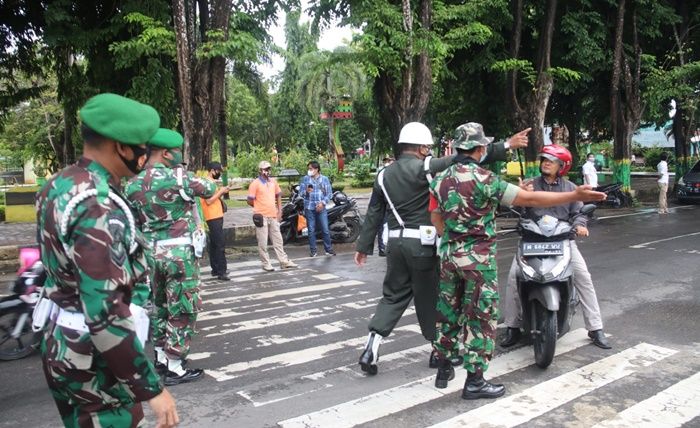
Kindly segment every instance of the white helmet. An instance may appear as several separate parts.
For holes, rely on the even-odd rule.
[[[398,143],[401,144],[407,144],[431,146],[434,144],[431,132],[425,125],[419,122],[410,122],[403,126],[400,132]]]

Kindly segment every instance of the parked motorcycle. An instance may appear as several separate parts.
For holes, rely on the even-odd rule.
[[[571,254],[570,239],[574,232],[571,223],[546,215],[536,219],[521,218],[517,227],[521,237],[516,256],[517,264],[516,279],[523,315],[523,325],[525,332],[530,331],[534,349],[535,360],[538,367],[545,368],[551,364],[555,352],[556,340],[568,332],[577,306],[580,301],[572,280],[573,272],[571,264]],[[590,216],[597,207],[589,203],[580,210],[584,214]]]
[[[39,299],[40,292],[46,278],[46,273],[41,262],[38,248],[34,247],[20,248],[20,267],[17,274],[17,278],[11,286],[12,294],[0,299],[0,360],[13,360],[25,357],[32,353],[39,345],[41,338],[41,333],[35,333],[32,329],[32,314],[35,305]]]
[[[632,198],[626,193],[622,191],[622,184],[616,183],[598,186],[595,190],[606,193],[606,199],[596,204],[599,206],[615,208],[626,207],[630,207],[634,204]]]
[[[333,242],[342,243],[354,242],[359,236],[362,223],[356,200],[339,191],[334,191],[331,198],[333,205],[327,208],[330,235]],[[299,191],[299,184],[291,186],[289,200],[283,207],[280,228],[284,243],[293,242],[308,236],[306,227],[299,228],[300,217],[304,212],[304,201]],[[317,238],[321,238],[321,231],[318,227],[316,231]]]

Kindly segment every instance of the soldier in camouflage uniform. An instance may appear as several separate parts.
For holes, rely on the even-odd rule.
[[[377,362],[379,357],[378,351],[381,340],[389,335],[414,297],[417,316],[423,336],[430,341],[434,341],[438,274],[438,261],[435,245],[422,245],[418,235],[420,226],[429,226],[428,199],[428,187],[431,175],[443,170],[453,163],[453,157],[433,158],[428,156],[433,142],[430,130],[422,123],[412,122],[405,125],[401,130],[398,143],[402,151],[398,159],[384,169],[382,174],[386,195],[378,180],[374,183],[373,193],[374,203],[370,204],[356,247],[355,261],[359,266],[364,263],[368,254],[372,254],[377,227],[383,222],[386,213],[389,231],[387,246],[387,268],[382,287],[383,296],[369,324],[369,335],[359,361],[362,370],[372,376],[378,372]],[[513,136],[508,142],[491,145],[487,162],[505,160],[508,148],[525,147],[527,143],[526,130]],[[432,351],[429,360],[429,368],[437,367],[437,353]],[[461,358],[454,356],[454,364],[461,365]],[[390,199],[397,211],[391,210]]]
[[[143,344],[137,337],[134,313],[140,309],[130,304],[134,284],[145,276],[146,262],[133,215],[118,189],[122,178],[133,176],[143,164],[146,152],[145,144],[159,126],[159,115],[151,107],[114,94],[101,94],[90,99],[80,111],[84,151],[79,161],[56,174],[37,194],[36,209],[42,260],[47,272],[44,291],[54,305],[41,347],[45,376],[65,427],[136,427],[143,418],[142,401],[148,401],[157,417],[159,426],[175,426],[178,422],[174,400],[162,386],[152,364],[144,353]]]
[[[606,194],[591,191],[589,186],[582,186],[571,192],[530,192],[508,183],[478,165],[487,152],[487,147],[494,139],[485,137],[482,126],[477,123],[467,123],[457,128],[454,145],[457,152],[454,164],[439,174],[430,185],[431,199],[431,219],[441,237],[438,250],[441,260],[441,267],[437,308],[437,336],[435,344],[440,361],[435,384],[437,388],[445,388],[449,380],[454,379],[454,370],[449,359],[458,353],[457,337],[462,329],[465,346],[464,366],[468,374],[462,394],[463,399],[494,398],[505,394],[505,386],[485,381],[483,376],[493,355],[499,299],[497,287],[495,213],[498,204],[526,206],[552,206],[579,200],[603,200]]]
[[[152,245],[153,270],[151,276],[153,287],[155,311],[153,318],[153,338],[156,355],[156,366],[165,373],[165,385],[172,385],[193,381],[202,377],[204,370],[184,367],[184,363],[189,351],[191,339],[195,331],[196,317],[201,305],[199,266],[195,258],[192,242],[192,234],[197,227],[193,213],[197,208],[194,202],[198,197],[209,198],[216,192],[216,186],[213,182],[195,177],[183,169],[181,147],[184,141],[180,134],[172,130],[160,129],[149,142],[151,153],[148,164],[144,170],[127,184],[126,193],[128,198],[139,211],[145,236]]]

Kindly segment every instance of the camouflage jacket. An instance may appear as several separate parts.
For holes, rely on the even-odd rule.
[[[197,209],[194,203],[198,197],[209,198],[216,192],[216,184],[209,180],[195,177],[192,173],[182,170],[182,187],[178,184],[176,176],[176,169],[171,169],[160,163],[145,169],[138,175],[127,183],[125,194],[138,211],[144,234],[150,242],[167,239],[189,236],[195,229],[197,225],[194,219],[194,210]],[[180,192],[181,188],[190,201],[185,200]]]
[[[520,188],[502,180],[491,172],[473,163],[456,163],[436,176],[430,187],[431,194],[437,199],[438,209],[442,216],[445,224],[445,230],[439,244],[439,253],[441,257],[464,258],[460,265],[464,270],[487,270],[496,269],[496,246],[495,211],[498,204],[511,205]]]
[[[36,199],[37,219],[42,260],[47,272],[45,291],[48,297],[64,310],[83,313],[90,332],[69,335],[53,333],[58,338],[58,349],[49,349],[48,362],[70,369],[91,370],[93,356],[100,354],[116,378],[126,386],[137,402],[147,400],[159,394],[162,390],[159,380],[136,335],[134,323],[129,307],[133,286],[138,281],[145,281],[146,261],[141,247],[130,253],[133,231],[123,207],[108,197],[110,191],[119,196],[118,184],[103,166],[86,158],[81,158],[76,164],[66,168],[53,177],[39,192]],[[97,190],[97,196],[88,197],[68,209],[69,202],[77,195]],[[60,232],[63,217],[67,215],[64,232]]]
[[[401,154],[395,162],[385,168],[384,183],[390,198],[404,222],[406,227],[417,228],[422,225],[429,225],[430,221],[428,209],[429,196],[428,189],[429,182],[425,172],[424,161],[411,154]],[[386,214],[389,229],[396,229],[400,227],[398,222],[395,218],[376,179],[372,191],[373,202],[368,207],[366,217],[356,244],[357,252],[372,255],[377,228],[384,220]],[[506,160],[507,152],[503,143],[496,143],[488,145],[488,153],[485,163]],[[454,160],[454,155],[440,158],[432,158],[429,164],[430,173],[434,175],[450,166]]]

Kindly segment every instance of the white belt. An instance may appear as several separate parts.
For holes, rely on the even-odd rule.
[[[77,331],[84,333],[89,333],[89,329],[86,324],[84,314],[79,312],[72,312],[59,308],[58,314],[56,320],[56,324],[62,327]],[[148,337],[148,335],[150,322],[147,311],[143,308],[132,303],[129,307],[133,317],[137,336],[143,347]]]
[[[398,229],[390,230],[388,234],[389,238],[397,238],[401,237],[408,238],[420,239],[420,231],[417,229],[404,228],[406,229]]]
[[[192,243],[191,237],[178,237],[180,238],[175,238],[160,240],[156,241],[156,245],[159,246],[174,246],[191,245]]]

